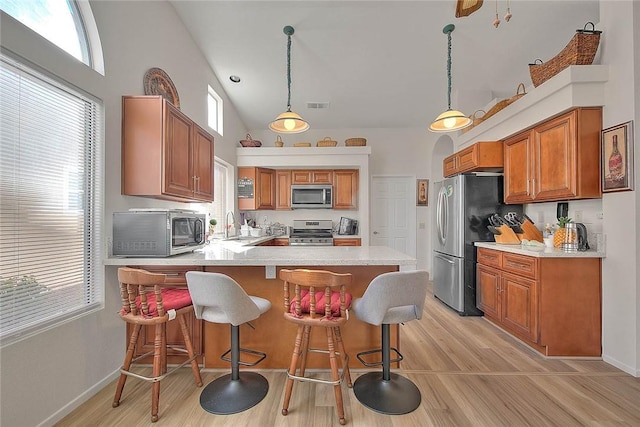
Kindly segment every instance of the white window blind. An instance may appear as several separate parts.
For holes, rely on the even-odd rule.
[[[30,68],[3,53],[0,57],[0,343],[5,345],[103,306],[103,276],[101,263],[102,167],[102,122],[103,108],[101,103]]]

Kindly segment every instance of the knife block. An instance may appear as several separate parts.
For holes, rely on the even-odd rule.
[[[502,225],[496,228],[501,233],[498,235],[494,235],[494,240],[495,238],[496,243],[503,244],[520,244],[520,239],[512,229],[509,225]]]
[[[526,218],[521,227],[524,232],[521,237],[521,239],[533,240],[543,242],[543,236],[539,229],[532,223]]]

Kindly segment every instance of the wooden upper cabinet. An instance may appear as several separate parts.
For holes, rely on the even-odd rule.
[[[474,172],[478,171],[493,172],[501,172],[504,166],[503,145],[503,141],[480,141],[444,159],[443,164],[443,176],[448,177],[453,176],[465,172]]]
[[[196,177],[194,193],[201,200],[214,200],[214,172],[215,168],[214,161],[214,138],[199,126],[195,124],[194,131],[194,153],[193,157],[194,175]]]
[[[334,194],[333,208],[348,210],[357,209],[358,187],[358,183],[359,177],[358,170],[344,169],[333,171],[334,186],[333,190]]]
[[[292,176],[291,181],[292,184],[333,184],[333,170],[292,170],[291,173]]]
[[[214,138],[167,101],[160,96],[123,96],[122,101],[122,194],[157,198],[183,202],[213,202],[214,156]]]
[[[238,179],[251,182],[253,186],[253,197],[239,197],[238,202],[239,210],[274,210],[276,205],[276,171],[272,169],[261,168],[257,167],[240,167],[238,170]]]
[[[275,210],[291,210],[291,192],[292,170],[276,170],[276,197],[275,204],[276,202]]]
[[[545,202],[549,201],[601,198],[600,169],[600,131],[602,127],[602,111],[600,107],[578,108],[505,140],[505,203]]]

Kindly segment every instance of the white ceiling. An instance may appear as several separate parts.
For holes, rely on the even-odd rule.
[[[520,82],[531,85],[527,64],[538,58],[548,60],[560,51],[586,22],[591,21],[598,25],[599,5],[597,0],[566,1],[510,0],[510,8],[513,16],[509,22],[504,21],[508,0],[486,0],[479,10],[467,17],[455,18],[455,0],[406,1],[207,1],[173,0],[172,4],[204,54],[248,129],[266,128],[269,122],[286,109],[287,94],[286,63],[287,36],[282,31],[287,24],[295,27],[291,50],[292,110],[301,114],[314,129],[425,127],[447,106],[447,36],[442,31],[445,25],[453,23],[456,27],[452,35],[452,108],[477,110],[495,97],[504,98],[513,95]],[[329,109],[319,110],[307,109],[307,102],[330,102]],[[497,29],[492,25],[497,6],[501,23]],[[240,76],[242,81],[235,85],[229,79],[230,74]]]

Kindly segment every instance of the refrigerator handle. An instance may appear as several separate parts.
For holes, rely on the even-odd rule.
[[[443,260],[450,264],[454,264],[454,261],[444,256],[436,254],[435,257],[436,258]]]
[[[446,214],[446,197],[444,187],[439,190],[437,204],[437,213],[436,211],[437,219],[437,233],[439,241],[443,245],[445,244],[446,234],[445,236],[446,228],[446,223],[447,219]]]

